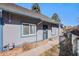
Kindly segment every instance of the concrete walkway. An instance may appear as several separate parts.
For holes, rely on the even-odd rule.
[[[53,47],[56,43],[52,41],[48,41],[48,44],[35,48],[25,52],[17,55],[18,56],[38,56],[45,51],[51,48],[52,48],[52,45]],[[54,43],[55,43],[55,44],[54,45]]]

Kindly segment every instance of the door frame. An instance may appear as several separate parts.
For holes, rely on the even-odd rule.
[[[45,25],[44,23],[43,28],[43,40],[46,39],[48,39],[48,25]],[[46,27],[46,28],[45,29],[45,27]]]

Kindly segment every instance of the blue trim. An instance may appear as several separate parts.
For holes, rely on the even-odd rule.
[[[3,20],[1,16],[0,19],[0,51],[3,51]]]

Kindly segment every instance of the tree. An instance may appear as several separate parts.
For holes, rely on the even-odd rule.
[[[57,13],[54,13],[52,17],[52,20],[56,22],[60,22],[60,21],[59,17]]]
[[[40,13],[40,8],[39,4],[35,3],[34,3],[32,7],[32,10],[35,12]]]

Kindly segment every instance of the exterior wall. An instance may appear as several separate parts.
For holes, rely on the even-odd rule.
[[[38,26],[37,24],[37,41],[43,40],[43,26],[41,22]]]
[[[73,53],[76,54],[77,52],[77,41],[76,38],[79,37],[73,34],[72,35],[72,41],[73,49]]]
[[[52,38],[52,31],[51,33],[52,29],[52,26],[53,28],[52,24],[51,24],[47,22],[43,22],[42,25],[43,28],[43,25],[47,25],[48,27],[48,39],[51,38]]]
[[[52,34],[51,29],[48,29],[48,38],[52,38]]]
[[[24,37],[21,36],[21,26],[19,25],[17,25],[5,24],[3,28],[4,29],[3,32],[3,44],[4,46],[8,44],[12,44],[15,43],[17,45],[21,44],[25,42],[29,43],[37,41],[36,40],[36,36],[32,36]]]
[[[48,24],[48,38],[52,38],[52,25],[50,24]]]
[[[4,19],[3,32],[3,46],[10,44],[10,46],[12,46],[14,42],[16,46],[17,44],[17,46],[21,44],[26,42],[27,43],[35,42],[36,40],[36,35],[34,36],[22,37],[21,32],[21,25],[19,17],[21,16],[15,15],[14,14],[11,20],[10,18],[11,22],[9,24],[9,18],[6,12],[3,16],[4,16],[3,20]],[[16,16],[17,16],[17,17],[16,18]],[[24,19],[24,18],[23,17],[23,19]],[[26,18],[26,20],[27,20],[27,19]]]
[[[45,22],[47,23],[43,23],[43,24],[48,25],[48,38],[51,38],[58,39],[58,29],[57,25],[49,23]],[[53,29],[54,27],[53,32],[55,32],[55,34],[52,34],[52,27]],[[55,29],[55,30],[54,31],[54,29]]]
[[[56,25],[52,24],[52,31],[51,31],[53,39],[59,39],[59,30],[58,25]]]
[[[37,26],[37,34],[36,35],[23,37],[22,36],[21,34],[23,33],[21,32],[22,28],[21,26],[23,26],[21,24],[22,22],[27,23],[33,23],[34,21],[35,20],[31,21],[28,17],[22,17],[24,16],[14,14],[12,13],[4,12],[3,15],[4,22],[3,29],[3,46],[10,44],[8,45],[12,46],[14,44],[17,46],[22,44],[26,42],[26,43],[30,43],[38,41],[43,40],[43,24],[48,25],[48,38],[51,38],[53,36],[51,31],[53,26],[52,24],[45,22],[38,25]],[[36,24],[35,22],[34,24]],[[32,19],[32,18],[31,17],[31,19]]]

